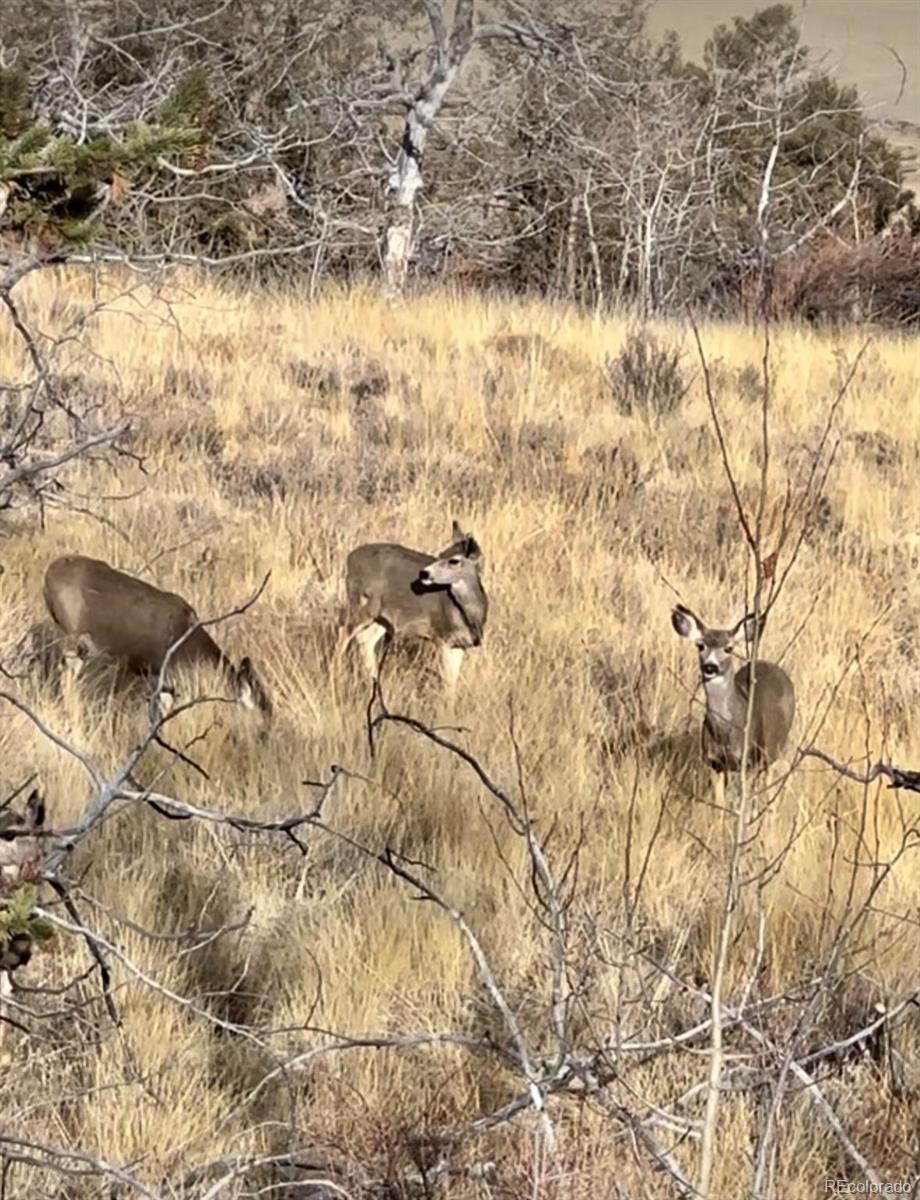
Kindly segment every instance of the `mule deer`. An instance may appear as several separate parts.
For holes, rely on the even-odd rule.
[[[706,709],[701,738],[704,759],[723,781],[725,773],[741,771],[752,679],[752,665],[754,671],[747,765],[756,771],[765,770],[780,756],[787,741],[795,713],[794,687],[787,673],[775,663],[759,660],[738,664],[734,646],[743,632],[747,642],[753,641],[757,627],[754,615],[747,614],[731,629],[709,628],[686,606],[676,605],[671,614],[672,625],[679,635],[695,642],[699,655],[700,673],[706,696]]]
[[[376,680],[378,669],[377,645],[385,638],[413,637],[435,642],[440,646],[442,675],[449,692],[455,688],[466,650],[481,645],[489,604],[481,581],[482,553],[474,537],[453,521],[452,543],[435,556],[390,543],[365,544],[351,551],[346,562],[346,607],[336,657],[341,659],[352,640],[358,643],[369,674]]]
[[[24,812],[20,814],[9,807],[0,808],[0,910],[2,910],[3,898],[14,893],[20,884],[36,878],[40,871],[43,857],[40,833],[44,827],[45,811],[43,799],[37,790],[33,790],[27,801]],[[14,970],[27,964],[31,958],[32,942],[28,933],[18,932],[6,937],[0,936],[0,1007],[12,992],[11,975]]]
[[[240,702],[247,708],[260,710],[266,727],[272,716],[272,703],[248,656],[236,667],[197,620],[195,610],[179,595],[167,592],[96,559],[80,556],[64,556],[49,563],[44,580],[44,599],[51,617],[67,637],[66,657],[79,668],[87,655],[104,655],[138,676],[158,676],[170,647],[191,630],[170,658],[170,665],[208,664],[219,669],[231,680]],[[166,687],[162,690],[170,697],[173,689]]]

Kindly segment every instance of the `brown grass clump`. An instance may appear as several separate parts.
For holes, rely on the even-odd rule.
[[[520,740],[529,808],[559,867],[580,846],[570,918],[579,971],[574,1026],[588,1043],[619,1021],[623,1037],[654,1041],[706,1019],[706,1005],[672,980],[708,987],[730,820],[709,805],[708,780],[696,761],[695,663],[671,632],[668,611],[678,595],[713,623],[731,618],[743,601],[746,561],[694,364],[678,412],[650,422],[616,407],[604,377],[629,328],[528,305],[435,295],[392,310],[361,290],[316,301],[241,295],[203,286],[172,301],[177,328],[102,313],[91,333],[97,385],[119,380],[148,474],[121,461],[117,482],[84,468],[85,512],[50,510],[43,530],[21,520],[4,528],[0,644],[11,652],[41,614],[41,574],[62,551],[94,554],[184,594],[208,617],[238,605],[272,572],[264,597],[218,634],[230,655],[251,654],[273,691],[279,716],[264,746],[233,706],[204,705],[169,729],[209,778],[155,746],[140,768],[140,783],[192,804],[266,819],[309,809],[314,799],[304,784],[339,763],[353,772],[330,801],[326,818],[347,840],[307,831],[303,857],[290,839],[162,818],[148,808],[120,808],[69,865],[87,917],[155,986],[113,961],[118,1030],[105,1017],[94,978],[52,1003],[24,994],[31,1036],[8,1032],[16,1066],[0,1075],[2,1130],[123,1163],[154,1190],[228,1156],[280,1153],[291,1126],[316,1158],[257,1181],[293,1197],[317,1164],[339,1163],[338,1195],[408,1195],[418,1132],[463,1126],[507,1102],[522,1083],[498,1058],[455,1047],[319,1053],[332,1034],[459,1033],[505,1037],[454,925],[358,849],[392,847],[433,868],[437,887],[474,927],[533,1046],[547,1047],[545,937],[517,883],[529,877],[519,844],[468,770],[407,733],[389,730],[371,760],[365,736],[363,683],[334,703],[327,672],[346,552],[362,540],[392,540],[434,551],[446,542],[454,515],[482,542],[492,609],[484,648],[467,656],[457,704],[458,738],[510,787],[517,779],[508,710]],[[807,542],[767,628],[764,655],[781,660],[798,684],[797,730],[845,758],[871,744],[897,763],[920,764],[917,588],[904,585],[920,526],[920,372],[915,345],[891,336],[877,342],[844,407],[826,527]],[[740,922],[726,989],[757,999],[802,988],[826,962],[839,927],[901,845],[915,798],[844,784],[802,767],[756,826],[756,863],[772,866]],[[614,1195],[672,1196],[671,1183],[592,1102],[560,1099],[555,1111],[558,1153],[536,1181],[531,1116],[458,1150],[457,1163],[495,1162],[492,1183],[447,1176],[440,1195],[584,1199]],[[916,990],[920,872],[911,852],[892,868],[839,960],[807,1030],[763,1018],[777,1046],[795,1035],[800,1056],[849,1034],[873,1010]],[[908,1177],[920,1118],[918,1083],[867,1052],[825,1067],[826,1091],[845,1127],[886,1179]],[[836,380],[835,352],[853,357],[859,340],[788,328],[775,332],[775,506],[783,500],[782,464],[812,439]],[[33,675],[2,682],[56,731],[111,769],[138,737],[144,706]],[[678,1100],[705,1076],[705,1040],[690,1054],[617,1059],[618,1100],[639,1114],[660,1113],[659,1135],[692,1178],[697,1164],[700,1099]],[[755,336],[739,327],[704,327],[730,452],[746,496],[759,480]],[[0,796],[38,772],[55,827],[66,827],[85,807],[89,783],[79,764],[7,704],[0,725]],[[793,1083],[776,1145],[775,1194],[800,1200],[848,1170],[832,1133]],[[754,1088],[725,1094],[713,1195],[744,1197],[766,1094]],[[390,707],[441,725],[450,720],[424,654],[395,656],[386,691]],[[56,955],[37,954],[20,981],[56,986],[88,965],[81,939],[60,934]],[[272,1052],[304,1048],[298,1068],[267,1083],[266,1051],[212,1021],[274,1029]],[[62,285],[35,279],[22,297],[41,328]],[[892,1032],[892,1060],[911,1065],[920,1029],[909,1014]],[[18,1164],[21,1195],[52,1192],[47,1173]],[[0,327],[0,376],[15,374],[13,335]],[[729,1061],[758,1067],[750,1042],[731,1034]],[[661,327],[659,337],[676,347],[683,331]],[[76,1181],[66,1195],[101,1194]]]

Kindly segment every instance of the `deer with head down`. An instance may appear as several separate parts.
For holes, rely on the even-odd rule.
[[[158,678],[169,650],[182,640],[170,657],[170,666],[205,664],[220,669],[233,686],[239,701],[247,708],[260,710],[266,728],[272,717],[272,703],[248,656],[237,667],[224,653],[204,627],[200,627],[194,608],[179,595],[165,591],[94,558],[71,555],[54,559],[47,568],[44,581],[44,601],[53,620],[68,639],[67,657],[79,668],[86,655],[104,655],[136,674]]]
[[[754,662],[741,660],[736,653],[742,634],[750,644],[758,631],[755,617],[748,613],[730,629],[718,629],[707,626],[689,609],[679,604],[671,612],[672,625],[679,636],[693,642],[698,651],[700,672],[706,699],[706,710],[701,735],[703,755],[708,764],[717,774],[717,789],[720,795],[725,773],[741,771],[749,715],[747,767],[757,772],[764,771],[782,755],[795,715],[795,692],[791,679],[778,664],[758,659]],[[765,623],[760,617],[760,632]]]
[[[345,577],[346,607],[336,656],[339,660],[353,641],[358,644],[369,675],[376,680],[379,666],[377,652],[380,641],[408,637],[432,641],[440,647],[442,675],[448,691],[454,692],[466,651],[482,644],[489,603],[481,578],[483,556],[477,540],[453,521],[452,542],[435,556],[392,543],[361,544],[347,556]]]

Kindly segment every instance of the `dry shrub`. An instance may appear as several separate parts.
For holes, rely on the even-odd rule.
[[[776,318],[800,318],[813,323],[825,322],[836,325],[855,319],[872,321],[880,324],[913,329],[920,326],[920,237],[903,236],[879,238],[859,246],[828,239],[809,251],[780,262],[772,287],[771,304]]]
[[[837,504],[828,495],[822,495],[817,498],[808,515],[808,525],[805,536],[808,543],[814,545],[824,542],[835,543],[842,537],[845,525],[844,518]]]
[[[750,362],[735,372],[735,383],[739,397],[751,403],[762,404],[763,396],[763,377],[762,370]]]
[[[612,758],[619,758],[623,753],[647,740],[650,730],[643,713],[644,698],[642,689],[647,665],[641,660],[633,660],[626,657],[613,644],[592,649],[587,666],[592,685],[606,716],[603,739],[604,748]]]
[[[882,430],[860,430],[852,432],[850,439],[856,454],[863,462],[885,470],[893,469],[900,465],[902,458],[901,448],[892,436]]]
[[[384,447],[377,453],[363,456],[357,465],[354,492],[365,504],[370,505],[388,500],[396,500],[414,484],[420,473],[419,465],[411,461],[402,462],[394,461],[386,452]]]
[[[212,409],[206,404],[198,404],[194,409],[186,410],[149,405],[145,406],[147,415],[131,434],[140,454],[146,454],[165,449],[171,452],[182,451],[192,454],[200,454],[212,461],[219,461],[223,452],[225,439]]]
[[[606,365],[607,380],[614,403],[618,411],[625,416],[640,416],[648,420],[671,416],[679,410],[690,387],[683,369],[683,351],[677,344],[666,342],[645,328],[628,333],[621,351],[614,357],[607,356]]]
[[[495,335],[486,342],[486,348],[503,357],[523,359],[533,355],[542,355],[546,353],[549,345],[544,337],[538,333],[522,333],[506,332]]]
[[[313,497],[317,498],[338,490],[346,491],[353,484],[355,459],[351,451],[331,443],[316,426],[304,425],[298,432],[267,443],[261,439],[244,441],[240,456],[234,460],[214,459],[210,464],[210,473],[230,500]]]
[[[723,582],[729,578],[737,565],[737,552],[744,542],[730,494],[716,490],[710,495],[698,493],[688,497],[677,491],[669,492],[662,489],[624,502],[618,510],[619,524],[633,543],[651,562],[673,564],[690,557],[691,561],[705,565],[705,570],[714,578]]]
[[[119,397],[120,389],[114,381],[75,371],[70,371],[55,379],[55,392],[59,401],[71,407],[86,407],[93,409],[104,407]]]
[[[716,474],[720,468],[718,445],[717,439],[710,426],[700,425],[688,429],[683,427],[676,431],[678,435],[667,446],[667,459],[670,469],[678,475],[691,471],[698,477],[701,472]]]
[[[467,511],[471,506],[490,505],[504,483],[494,468],[481,463],[472,457],[448,450],[429,467],[427,474],[430,492],[442,494],[459,507]]]
[[[290,493],[292,481],[295,485],[300,481],[297,475],[291,472],[288,459],[274,462],[257,464],[242,462],[233,470],[224,474],[224,481],[229,484],[229,494],[239,498],[250,496],[265,500],[274,498],[283,499]]]
[[[212,378],[203,370],[176,366],[170,362],[163,373],[160,387],[164,397],[174,400],[183,396],[196,401],[210,400],[211,394]]]
[[[291,359],[283,366],[283,378],[295,388],[313,392],[323,398],[346,392],[358,400],[387,395],[391,386],[389,373],[382,362],[355,343],[347,342],[342,346],[324,347],[316,361],[297,357]]]
[[[394,445],[395,422],[371,391],[362,390],[358,393],[354,393],[351,405],[352,425],[358,440],[364,447],[379,448]]]
[[[204,332],[200,337],[199,344],[202,359],[217,363],[229,364],[236,358],[239,348],[237,340],[232,336],[225,334]]]
[[[511,466],[526,478],[529,472],[535,479],[542,467],[560,468],[564,462],[566,447],[566,431],[561,420],[514,422],[503,416],[493,418],[490,423],[496,449],[504,466]]]
[[[34,623],[8,647],[0,647],[0,664],[5,672],[14,678],[33,675],[46,681],[57,676],[63,664],[61,633],[55,623],[47,618]]]
[[[557,485],[566,499],[579,507],[592,507],[606,515],[614,515],[620,502],[637,497],[646,484],[647,476],[634,450],[624,443],[594,445],[586,448],[577,467],[560,474]]]
[[[485,340],[485,349],[488,356],[496,356],[501,360],[523,363],[536,362],[549,373],[567,376],[579,376],[591,367],[591,360],[577,350],[551,341],[539,333],[501,332]]]
[[[556,345],[538,333],[499,333],[485,341],[485,355],[477,348],[474,352],[476,365],[482,371],[483,391],[487,398],[502,403],[507,399],[518,394],[523,386],[537,379],[549,386],[560,381],[590,392],[597,390],[597,369],[591,358],[567,347]]]
[[[283,378],[293,387],[314,392],[321,396],[334,395],[341,391],[341,379],[337,370],[331,366],[321,366],[304,359],[296,358],[288,361],[283,368]]]
[[[631,447],[623,443],[593,445],[584,452],[583,461],[587,469],[617,496],[627,495],[641,490],[645,482],[645,475],[637,455]]]

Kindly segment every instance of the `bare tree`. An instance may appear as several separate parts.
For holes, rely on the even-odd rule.
[[[25,378],[0,382],[0,396],[4,396],[0,422],[0,511],[34,504],[43,512],[45,507],[69,503],[62,479],[71,465],[117,444],[129,428],[126,422],[97,420],[96,407],[88,397],[73,398],[62,395],[52,353],[61,342],[71,340],[72,330],[53,340],[48,354],[41,335],[29,326],[14,290],[32,273],[54,267],[56,256],[27,258],[9,266],[0,279],[0,302],[14,330],[31,372]]]
[[[417,199],[424,185],[422,165],[429,135],[460,72],[476,42],[501,39],[534,49],[548,42],[531,22],[525,25],[518,22],[475,23],[476,0],[458,0],[449,27],[443,0],[422,0],[431,29],[430,68],[420,84],[406,93],[404,101],[407,111],[398,150],[387,181],[387,218],[385,230],[384,267],[386,286],[391,295],[401,292],[405,284],[412,252]]]

